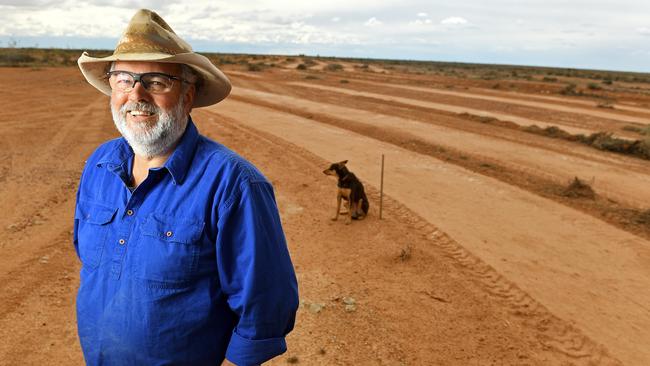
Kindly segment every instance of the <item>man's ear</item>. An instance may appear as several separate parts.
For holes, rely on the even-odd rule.
[[[184,96],[184,108],[187,112],[187,114],[190,114],[193,104],[196,92],[196,86],[194,85],[190,85],[187,89]]]

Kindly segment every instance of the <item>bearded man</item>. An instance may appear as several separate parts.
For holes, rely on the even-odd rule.
[[[77,62],[89,83],[109,96],[114,123],[123,137],[103,144],[88,158],[79,184],[74,221],[74,245],[82,264],[76,305],[79,337],[86,363],[90,365],[257,365],[286,351],[285,335],[293,329],[298,300],[296,280],[281,225],[272,187],[268,181],[252,164],[220,144],[200,135],[190,116],[191,109],[218,103],[229,94],[231,87],[227,77],[205,57],[195,53],[156,13],[142,9],[135,14],[111,57],[95,58],[84,53]]]

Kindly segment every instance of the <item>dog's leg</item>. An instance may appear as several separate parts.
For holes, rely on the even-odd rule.
[[[357,219],[360,220],[364,218],[365,218],[366,214],[363,210],[363,198],[359,200],[356,207]]]
[[[344,210],[339,213],[342,214],[348,214],[348,212],[350,209],[350,207],[349,200],[344,200],[343,204]],[[346,210],[347,208],[347,212]]]
[[[356,212],[357,208],[356,207],[356,202],[353,202],[350,198],[349,201],[349,207],[348,214],[348,218],[346,222],[346,225],[349,225],[352,221],[353,212]]]
[[[334,221],[336,221],[338,217],[340,210],[341,203],[342,197],[341,193],[339,192],[337,195],[337,204],[335,216],[331,219]]]

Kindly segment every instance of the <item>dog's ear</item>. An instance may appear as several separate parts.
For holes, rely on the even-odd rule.
[[[338,163],[340,166],[345,166],[348,161],[349,160],[345,160]]]

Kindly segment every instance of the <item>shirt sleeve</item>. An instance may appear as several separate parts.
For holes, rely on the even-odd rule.
[[[220,212],[217,239],[217,259],[221,286],[230,307],[238,316],[239,320],[233,332],[226,354],[227,359],[240,366],[260,364],[286,351],[285,335],[293,329],[298,303],[297,282],[287,247],[271,185],[267,182],[247,182],[242,185],[239,198],[233,200],[231,205],[224,212]]]
[[[77,213],[77,206],[79,202],[80,193],[81,185],[83,180],[80,178],[79,186],[76,193],[74,213],[73,226],[73,243],[76,254],[78,259],[80,260],[81,258],[79,253],[78,240],[78,233],[79,219]],[[85,172],[85,168],[84,166],[84,170]],[[83,173],[82,171],[82,175],[83,177]]]

